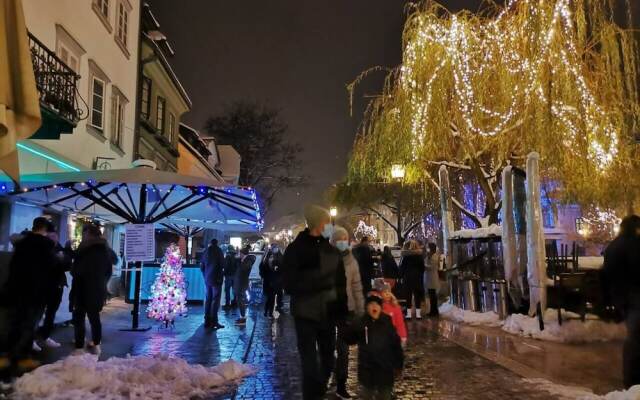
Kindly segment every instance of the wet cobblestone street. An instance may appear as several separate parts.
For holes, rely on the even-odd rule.
[[[301,374],[293,320],[288,313],[273,321],[263,317],[260,306],[251,309],[246,327],[235,327],[233,323],[237,315],[233,312],[220,312],[220,322],[227,327],[218,331],[206,331],[203,327],[201,306],[191,306],[188,317],[177,320],[174,329],[158,329],[156,325],[147,332],[120,332],[120,328],[126,327],[130,318],[130,306],[114,300],[106,309],[102,320],[105,330],[102,359],[112,356],[141,355],[165,353],[182,357],[190,362],[210,366],[232,358],[257,366],[257,373],[226,393],[210,400],[238,399],[274,400],[279,399],[301,399]],[[437,324],[425,320],[409,322],[409,342],[406,351],[405,371],[395,390],[396,399],[518,399],[529,400],[553,398],[549,393],[540,391],[516,374],[438,335]],[[43,355],[48,363],[68,355],[71,350],[72,327],[58,329],[53,336],[63,344],[61,349],[46,350]],[[353,394],[358,394],[356,350],[354,346],[351,353],[349,391]],[[142,318],[141,325],[153,325],[152,321]]]

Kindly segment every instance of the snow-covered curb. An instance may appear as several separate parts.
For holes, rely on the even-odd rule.
[[[624,324],[615,324],[589,318],[584,323],[579,320],[563,320],[562,326],[557,323],[557,310],[547,309],[544,315],[545,329],[540,331],[538,319],[520,314],[512,314],[502,322],[495,312],[481,313],[463,310],[451,304],[445,303],[439,307],[441,316],[452,321],[466,323],[472,325],[500,327],[505,331],[514,334],[541,340],[565,343],[581,343],[620,340],[624,339],[626,335],[626,329]],[[563,313],[569,317],[571,313]]]
[[[625,391],[615,391],[601,396],[595,394],[589,390],[581,387],[567,386],[556,384],[545,379],[522,379],[526,382],[534,385],[540,389],[546,391],[552,395],[562,399],[591,400],[640,400],[640,385],[636,385]]]
[[[41,367],[17,380],[14,387],[14,398],[18,400],[40,399],[45,400],[95,400],[99,399],[122,400],[134,398],[145,399],[179,400],[193,398],[202,398],[223,390],[245,377],[254,373],[254,368],[231,360],[213,367],[205,367],[201,365],[191,365],[181,358],[160,355],[149,357],[145,356],[122,358],[113,357],[105,361],[98,361],[96,356],[88,355],[72,356],[54,363]]]

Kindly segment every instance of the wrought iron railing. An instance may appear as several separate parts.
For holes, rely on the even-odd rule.
[[[78,106],[77,91],[77,84],[80,76],[77,74],[40,41],[29,32],[29,43],[37,88],[40,95],[40,104],[50,109],[75,126],[81,116],[81,111]]]

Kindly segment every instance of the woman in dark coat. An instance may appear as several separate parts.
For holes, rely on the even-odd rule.
[[[407,320],[411,318],[411,307],[415,304],[416,312],[416,318],[421,320],[421,305],[424,301],[425,291],[423,277],[425,268],[423,252],[419,245],[416,241],[411,240],[405,244],[405,247],[402,253],[402,258],[400,267],[400,271],[403,281],[406,294]]]
[[[112,267],[117,261],[117,256],[108,245],[97,226],[93,225],[84,226],[82,241],[77,250],[71,272],[73,278],[72,289],[73,320],[75,335],[75,346],[78,351],[85,347],[85,317],[88,318],[91,326],[92,340],[89,344],[89,350],[94,353],[99,354],[102,334],[101,323],[99,314],[107,298],[106,283],[112,273]]]
[[[384,280],[390,285],[392,290],[394,288],[397,281],[400,277],[398,266],[389,247],[385,245],[382,255],[381,260],[383,276]]]
[[[267,298],[265,304],[264,317],[273,317],[274,308],[277,300],[277,311],[281,313],[283,302],[283,281],[281,272],[283,259],[283,256],[277,244],[272,244],[271,248],[263,260],[260,267],[260,274],[263,279],[263,288]]]

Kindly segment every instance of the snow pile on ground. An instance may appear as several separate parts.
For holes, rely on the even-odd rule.
[[[205,367],[201,365],[190,365],[184,359],[164,355],[121,358],[114,357],[104,361],[98,361],[96,356],[87,354],[79,356],[72,356],[54,363],[41,367],[17,380],[14,387],[14,398],[18,400],[40,399],[45,400],[95,400],[100,399],[115,400],[136,398],[141,399],[176,400],[205,397],[228,389],[228,386],[236,383],[241,379],[256,372],[253,367],[230,360],[214,367]]]
[[[558,325],[557,314],[557,310],[551,309],[547,309],[544,314],[544,330],[540,330],[538,318],[520,314],[513,314],[507,317],[502,328],[505,331],[523,336],[541,340],[551,341],[565,343],[582,343],[621,340],[626,337],[626,327],[622,324],[608,323],[597,319],[587,318],[585,322],[574,319],[563,319],[562,325]],[[569,313],[563,313],[564,318],[570,316],[575,319],[577,315]]]
[[[541,340],[565,343],[581,343],[620,340],[626,338],[626,327],[622,324],[609,323],[590,317],[584,322],[574,319],[563,319],[562,326],[557,323],[557,311],[553,309],[547,309],[544,315],[545,329],[540,331],[538,318],[520,314],[511,314],[503,322],[495,312],[481,313],[463,310],[449,303],[445,303],[439,307],[440,315],[446,319],[471,325],[480,326],[502,327],[503,330],[509,333]],[[578,318],[576,314],[563,312],[564,317]]]
[[[492,326],[496,327],[501,326],[504,322],[500,320],[499,315],[493,312],[481,313],[464,310],[449,303],[444,303],[439,308],[439,312],[442,317],[457,322],[461,322],[476,326]]]
[[[540,389],[548,392],[552,395],[556,396],[561,399],[592,400],[640,400],[640,385],[634,386],[628,390],[622,391],[616,391],[600,396],[585,388],[579,387],[559,385],[545,379],[522,379],[526,382],[534,385]]]

